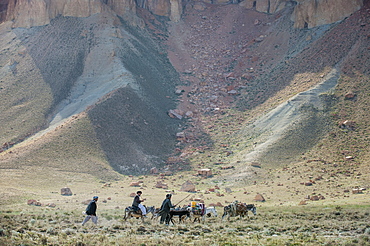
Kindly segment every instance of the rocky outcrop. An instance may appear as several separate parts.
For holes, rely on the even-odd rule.
[[[73,194],[70,188],[66,187],[62,188],[61,189],[61,195],[66,196],[71,196]]]
[[[180,21],[183,10],[183,5],[182,0],[129,0],[125,1],[121,0],[109,0],[105,1],[97,0],[5,0],[0,2],[0,21],[14,21],[13,27],[27,27],[45,25],[50,23],[50,20],[59,15],[66,16],[85,17],[105,11],[112,11],[133,25],[139,26],[143,26],[143,21],[136,16],[136,7],[144,8],[156,15],[168,17],[171,21],[176,22]],[[240,6],[247,9],[254,9],[259,12],[268,13],[275,13],[283,9],[288,5],[296,4],[292,18],[291,18],[296,28],[310,28],[321,25],[333,23],[347,17],[363,5],[363,0],[297,0],[293,1],[289,0],[245,0],[239,3]],[[212,1],[213,4],[225,4],[236,3],[239,1],[221,0]],[[209,0],[198,1],[191,2],[194,7],[197,3],[202,2],[210,4]]]
[[[138,0],[136,1],[137,7],[138,7],[146,9],[152,13],[153,14],[161,16],[169,17],[171,21],[176,22],[180,21],[181,17],[183,11],[182,0]]]
[[[292,16],[292,19],[296,28],[310,28],[321,25],[330,24],[342,20],[361,8],[363,5],[363,0],[311,0],[296,0],[298,4],[297,5]]]
[[[51,0],[7,0],[2,5],[3,12],[2,16],[4,21],[14,21],[13,27],[28,27],[45,25],[50,23],[50,20],[59,15],[65,16],[82,17],[86,17],[106,11],[112,11],[134,25],[141,25],[142,23],[136,15],[136,5],[134,0],[125,1],[117,0],[109,0],[105,3],[99,0],[57,0],[59,1]],[[6,15],[4,13],[6,7]]]
[[[180,21],[183,10],[182,5],[182,1],[180,0],[170,0],[170,20],[176,22]]]
[[[187,181],[183,184],[182,185],[180,191],[191,192],[195,192],[195,186],[192,182],[188,180],[189,181]]]
[[[57,1],[35,0],[9,0],[7,8],[6,20],[14,22],[13,27],[27,27],[45,25],[50,23],[50,20],[54,18],[59,15],[65,16],[86,17],[90,16],[90,15],[102,12],[106,7],[100,1],[92,0],[82,1],[75,0],[77,1],[63,0]]]
[[[287,0],[245,0],[238,4],[242,7],[249,9],[255,8],[257,11],[265,13],[275,13],[281,10],[288,5],[296,4],[292,18],[291,18],[296,28],[311,28],[317,26],[333,23],[342,20],[361,8],[363,4],[363,0],[297,0],[293,1]]]

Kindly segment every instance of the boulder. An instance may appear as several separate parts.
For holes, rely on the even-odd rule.
[[[355,98],[356,96],[357,95],[353,92],[349,92],[345,94],[345,99],[350,100]]]
[[[181,111],[174,109],[176,110],[172,110],[172,109],[168,111],[168,115],[172,118],[176,118],[181,120],[183,118],[182,113],[183,112],[179,112]]]
[[[163,183],[160,181],[159,180],[155,186],[155,188],[157,188],[168,189],[168,185],[165,183]]]
[[[192,111],[188,111],[184,114],[189,118],[190,118],[194,116],[194,113]]]
[[[175,92],[176,95],[180,95],[185,91],[181,89],[177,89]]]
[[[140,183],[138,182],[131,182],[129,186],[134,187],[139,187],[140,185]]]
[[[155,167],[154,167],[150,169],[150,173],[153,174],[158,174],[159,172],[159,170]]]
[[[225,192],[228,193],[232,193],[232,190],[229,188],[225,188]]]
[[[356,122],[355,121],[345,120],[343,122],[342,120],[339,124],[339,127],[343,129],[354,130],[356,125]]]
[[[191,192],[195,192],[195,185],[190,181],[186,181],[181,187],[180,191]]]
[[[352,194],[362,194],[365,189],[366,188],[356,188],[352,190]]]
[[[162,174],[165,176],[172,176],[173,174],[174,173],[170,171],[166,171]]]
[[[66,187],[62,188],[61,189],[61,195],[66,196],[71,196],[72,194],[72,192],[70,188]]]
[[[211,169],[199,169],[198,171],[198,175],[200,176],[207,177],[212,176],[212,172]]]
[[[251,165],[252,167],[261,168],[261,164],[256,162],[252,162]]]
[[[265,198],[260,194],[257,194],[254,199],[254,201],[261,202],[265,202]]]
[[[310,196],[310,200],[313,201],[323,200],[326,198],[324,196],[320,195],[312,195],[314,196]]]
[[[314,195],[310,197],[310,200],[313,201],[318,201],[319,200],[319,196],[315,195]]]
[[[27,203],[28,205],[41,206],[41,203],[39,201],[32,199],[28,200]]]

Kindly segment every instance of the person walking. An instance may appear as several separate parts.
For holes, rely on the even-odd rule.
[[[146,212],[147,214],[145,206],[140,203],[143,202],[147,199],[141,199],[142,191],[137,191],[137,193],[135,194],[137,194],[134,198],[132,205],[133,208],[134,206],[134,210],[137,211],[139,208],[141,211],[143,216],[146,217]]]
[[[86,209],[86,215],[87,215],[82,223],[82,227],[84,225],[91,219],[94,224],[97,224],[98,218],[96,214],[97,206],[96,202],[98,201],[98,196],[94,196],[93,199],[88,205]]]
[[[166,225],[169,225],[170,219],[170,214],[169,216],[170,210],[170,209],[175,207],[176,206],[172,205],[171,200],[172,194],[168,194],[167,193],[166,198],[163,202],[160,209],[160,213],[161,217],[160,220],[160,224],[163,224],[165,222]]]

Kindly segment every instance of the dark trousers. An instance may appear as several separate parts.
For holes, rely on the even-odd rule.
[[[164,224],[162,223],[166,222],[164,223],[169,224],[170,220],[170,217],[169,212],[162,211],[161,213],[160,224]]]

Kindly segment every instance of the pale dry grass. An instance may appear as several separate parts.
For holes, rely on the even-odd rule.
[[[84,228],[80,224],[83,218],[81,211],[56,209],[46,209],[42,207],[29,206],[21,210],[2,210],[0,214],[1,225],[0,230],[0,239],[3,245],[17,245],[21,244],[30,245],[115,245],[368,245],[370,238],[370,231],[367,224],[368,210],[370,206],[345,206],[341,207],[321,206],[305,208],[298,207],[287,209],[274,207],[258,209],[258,215],[245,218],[234,218],[222,221],[220,217],[207,218],[204,223],[193,223],[188,220],[183,224],[177,224],[173,226],[158,225],[158,221],[152,221],[148,219],[142,224],[140,220],[132,219],[124,222],[122,211],[111,209],[100,212],[98,226],[93,225],[90,221]]]

